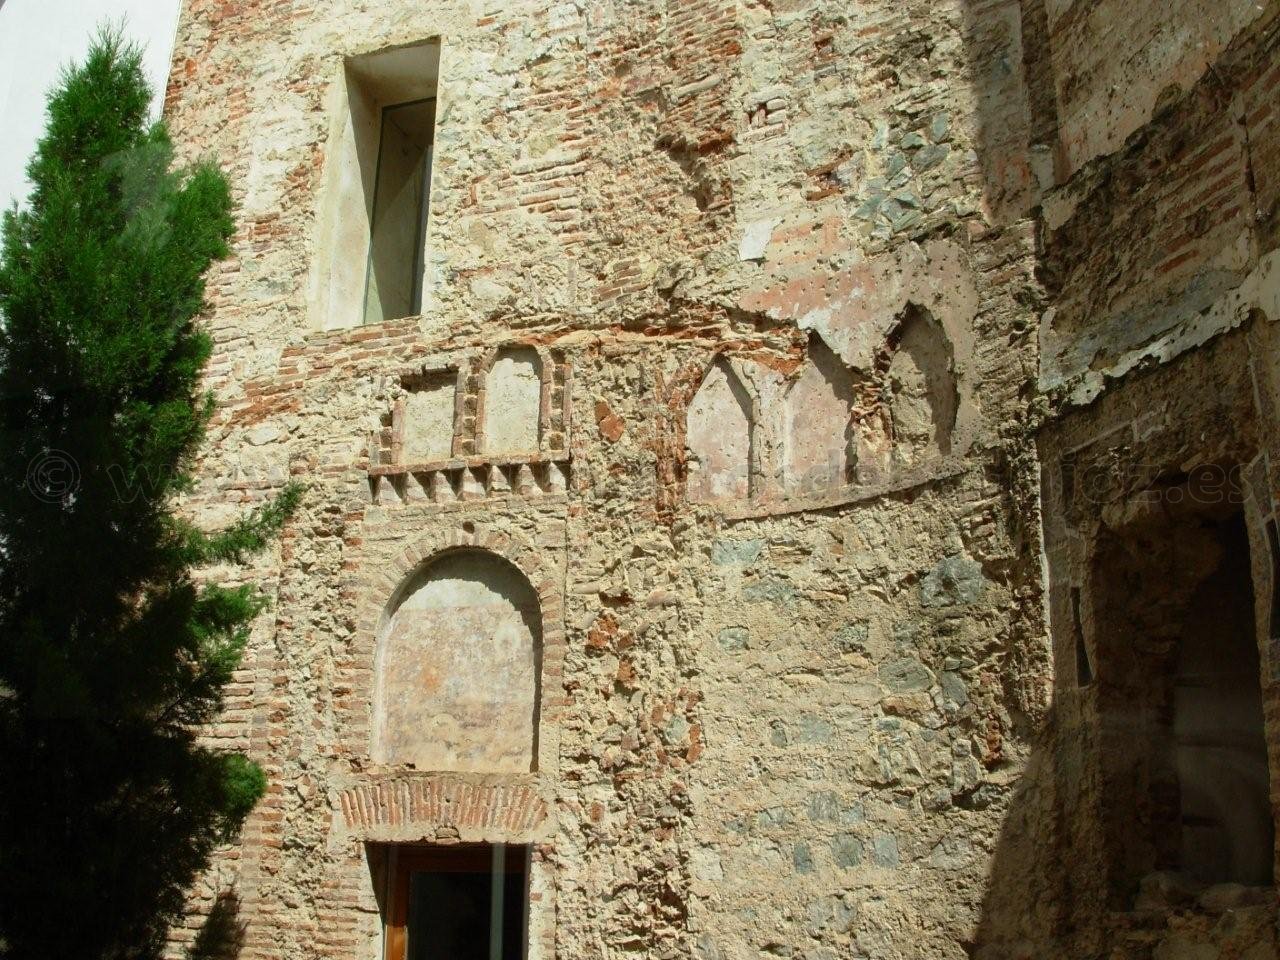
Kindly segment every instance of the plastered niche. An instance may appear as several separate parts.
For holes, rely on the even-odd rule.
[[[446,370],[423,375],[407,385],[408,391],[399,410],[400,460],[404,463],[428,463],[447,459],[452,455],[455,430],[455,409],[457,389],[457,370]]]
[[[813,444],[825,423],[800,405],[784,399],[785,412],[775,420],[776,392],[765,377],[759,385],[756,455],[762,480],[752,497],[783,495],[793,501],[862,499],[881,491],[912,487],[959,468],[982,422],[975,392],[980,380],[975,353],[974,321],[979,304],[971,255],[949,240],[934,240],[870,258],[831,275],[809,276],[781,262],[742,298],[744,307],[765,311],[773,319],[792,319],[821,344],[816,353],[841,393],[849,385],[851,431],[842,460],[829,460],[821,475],[826,485],[814,483]],[[801,371],[805,383],[782,389],[787,396],[821,393],[815,374]],[[792,415],[811,418],[798,443],[788,443]],[[827,413],[836,414],[839,404],[832,402]],[[783,448],[779,455],[770,449],[775,442]]]
[[[538,450],[542,397],[543,363],[534,348],[512,348],[499,351],[485,377],[484,414],[481,448],[485,454],[531,453]]]
[[[956,458],[966,451],[976,428],[976,409],[962,381],[961,349],[934,313],[911,301],[881,326],[885,329],[879,347],[861,367],[851,367],[818,333],[810,334],[803,359],[762,353],[713,361],[687,408],[686,445],[688,464],[687,496],[691,502],[746,501],[758,505],[732,509],[801,509],[805,504],[867,498],[892,489],[912,487],[956,466]]]
[[[965,347],[933,312],[910,300],[896,314],[868,371],[860,380],[854,416],[857,454],[854,474],[858,483],[873,484],[903,476],[913,476],[964,451],[971,441],[975,425],[975,411],[967,389],[962,388],[963,365],[957,360]]]
[[[844,486],[847,482],[851,433],[850,416],[854,394],[853,379],[844,364],[820,337],[812,336],[809,341],[808,356],[798,378],[786,393],[784,425],[784,488],[789,493],[801,493]]]
[[[447,351],[402,373],[391,408],[379,416],[379,430],[369,438],[369,500],[382,505],[425,503],[445,504],[491,498],[518,498],[565,494],[570,481],[570,454],[568,444],[570,373],[563,351],[513,346]]]
[[[689,408],[686,440],[688,449],[688,496],[694,501],[707,501],[725,498],[744,499],[748,496],[751,446],[751,399],[726,360],[719,359],[711,365]]]
[[[541,637],[538,597],[519,570],[503,559],[479,550],[446,552],[403,585],[386,618],[379,639],[373,743],[373,760],[422,770],[504,772],[529,771],[535,767]]]
[[[887,372],[887,404],[892,433],[891,458],[895,466],[911,466],[929,458],[950,455],[958,404],[952,345],[936,320],[926,311],[914,304],[908,304],[898,333],[899,339]]]

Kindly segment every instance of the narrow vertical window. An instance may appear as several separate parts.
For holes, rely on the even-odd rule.
[[[437,115],[440,45],[436,40],[425,41],[345,58],[334,89],[334,110],[325,153],[325,177],[317,207],[316,253],[308,286],[308,311],[315,329],[335,329],[417,315],[430,303],[427,244],[430,232],[429,213]]]
[[[1275,640],[1280,639],[1280,536],[1275,518],[1270,518],[1266,524],[1266,528],[1271,566],[1271,597],[1268,632],[1268,640]]]
[[[421,311],[426,227],[428,215],[436,99],[431,97],[382,108],[363,314],[364,323],[415,315]]]
[[[1078,687],[1087,687],[1093,682],[1093,672],[1085,638],[1081,610],[1081,590],[1077,587],[1072,587],[1070,594],[1073,636],[1075,644],[1077,683]]]
[[[390,852],[391,878],[385,960],[425,960],[444,957],[448,960],[523,960],[527,955],[528,905],[530,847],[526,846],[467,844],[444,847],[393,847]]]

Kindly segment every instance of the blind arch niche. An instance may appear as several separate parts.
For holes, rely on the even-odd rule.
[[[536,769],[541,662],[541,617],[536,591],[512,563],[488,551],[467,549],[446,552],[430,560],[403,583],[388,606],[379,631],[373,716],[372,753],[373,762],[428,771],[525,772]]]

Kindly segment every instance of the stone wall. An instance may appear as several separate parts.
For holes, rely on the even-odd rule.
[[[530,956],[886,958],[1040,957],[1083,943],[1069,919],[1077,908],[1114,957],[1147,956],[1168,932],[1113,920],[1067,860],[1091,836],[1093,757],[1071,738],[1075,644],[1060,637],[1061,587],[1077,584],[1057,481],[1064,453],[1127,422],[1181,470],[1201,462],[1180,447],[1220,436],[1212,464],[1266,471],[1274,394],[1250,394],[1244,374],[1274,383],[1268,220],[1255,217],[1275,178],[1268,119],[1275,6],[1240,5],[1211,37],[1159,27],[1180,52],[1138,58],[1125,104],[1101,106],[1113,61],[1095,62],[1098,23],[1130,14],[1107,3],[649,0],[580,3],[385,2],[365,7],[187,0],[166,109],[182,149],[219,158],[239,202],[233,253],[211,276],[208,324],[217,344],[208,379],[220,403],[190,511],[216,524],[295,477],[309,484],[304,506],[257,575],[276,586],[212,741],[248,750],[269,773],[269,794],[197,890],[174,956],[214,901],[235,896],[247,958],[380,958],[380,844],[475,841],[533,844]],[[358,327],[359,317],[314,316],[316,261],[336,188],[325,164],[342,116],[343,58],[437,38],[441,48],[424,315]],[[497,579],[422,600],[465,610],[460,623],[502,621],[507,684],[481,703],[487,664],[466,641],[402,662],[391,653],[405,598],[487,552]],[[387,689],[414,713],[414,683],[433,706],[402,750],[386,750]],[[1184,355],[1195,371],[1125,399],[1128,372]],[[519,722],[460,756],[502,701],[517,704]],[[1266,951],[1262,907],[1227,939]],[[1280,770],[1280,705],[1267,687],[1272,770]],[[1149,52],[1153,41],[1136,27],[1105,40]],[[1229,372],[1238,390],[1213,392],[1211,371]],[[1157,405],[1168,389],[1190,410]]]

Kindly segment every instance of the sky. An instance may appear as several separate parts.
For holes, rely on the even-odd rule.
[[[145,44],[144,71],[155,92],[152,112],[158,115],[169,68],[180,0],[0,0],[0,132],[0,207],[6,209],[16,200],[24,200],[29,188],[24,171],[30,155],[43,128],[45,95],[56,83],[62,66],[82,58],[99,23],[124,21],[128,37]]]

